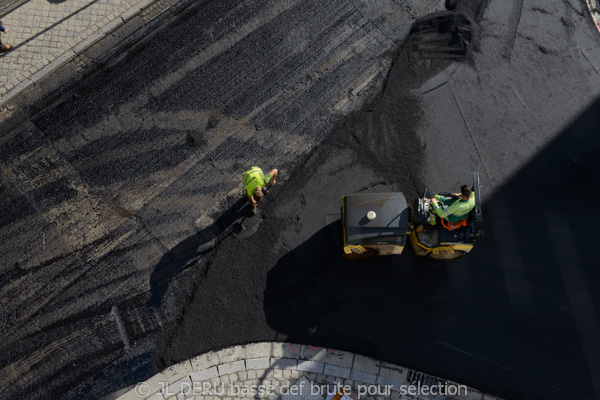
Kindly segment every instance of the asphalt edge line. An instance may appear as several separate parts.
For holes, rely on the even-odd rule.
[[[189,388],[204,381],[210,381],[232,373],[253,370],[265,370],[268,375],[274,370],[297,371],[298,379],[309,374],[321,374],[342,380],[347,379],[373,385],[390,385],[395,393],[391,398],[399,398],[401,387],[408,385],[429,385],[433,382],[443,383],[447,387],[466,388],[465,393],[458,389],[459,395],[445,395],[455,400],[502,400],[498,397],[486,394],[474,388],[407,368],[350,352],[308,345],[279,342],[259,342],[210,351],[172,366],[156,374],[145,381],[117,391],[102,398],[105,400],[114,399],[120,400],[165,399],[180,393],[183,388]],[[257,376],[257,381],[264,379]]]

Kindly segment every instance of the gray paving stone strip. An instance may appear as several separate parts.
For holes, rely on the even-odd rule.
[[[8,34],[2,34],[2,43],[14,45],[13,50],[0,54],[0,105],[6,104],[10,99],[43,79],[142,12],[147,11],[150,18],[156,17],[161,12],[176,4],[180,0],[71,0],[63,2],[50,2],[46,0],[28,0],[1,17]],[[154,9],[161,11],[153,13]]]
[[[450,400],[500,400],[499,398],[460,384],[432,376],[397,365],[356,354],[339,350],[299,344],[275,342],[263,342],[232,347],[203,354],[173,366],[143,382],[120,391],[113,398],[121,400],[181,400],[185,399],[206,400],[269,399],[324,400],[341,388],[357,399],[372,400],[419,400],[423,399]],[[308,381],[311,388],[304,387]]]

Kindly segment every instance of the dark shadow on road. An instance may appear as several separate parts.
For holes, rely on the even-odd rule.
[[[277,331],[287,333],[289,341],[343,349],[361,354],[369,354],[385,359],[389,359],[397,340],[407,340],[392,333],[404,330],[416,339],[427,337],[433,340],[430,314],[423,311],[423,305],[432,300],[420,301],[434,294],[437,286],[446,284],[446,271],[428,260],[416,260],[410,249],[406,248],[402,255],[385,257],[362,261],[352,261],[342,258],[341,222],[339,220],[326,226],[305,242],[284,256],[268,274],[267,287],[265,293],[265,312],[269,325]],[[410,326],[413,320],[420,320],[420,326]],[[418,302],[422,303],[420,307],[410,306]],[[408,280],[412,285],[405,285]]]
[[[531,161],[508,181],[485,206],[490,228],[488,234],[481,243],[480,265],[500,268],[510,294],[508,301],[514,313],[518,313],[522,318],[520,346],[524,353],[522,366],[525,385],[531,376],[540,380],[528,390],[539,388],[531,398],[600,398],[600,323],[600,275],[598,249],[598,228],[600,220],[595,204],[600,196],[600,178],[598,164],[600,157],[600,98],[596,100]],[[495,252],[497,257],[483,258]]]
[[[600,99],[596,101],[483,205],[486,234],[464,259],[440,264],[418,259],[408,247],[402,255],[352,263],[342,259],[339,222],[328,225],[284,256],[268,274],[264,305],[267,324],[278,332],[287,334],[288,341],[353,351],[457,381],[505,398],[526,399],[583,399],[600,398],[600,273],[597,249],[600,215],[593,206],[600,195],[598,164],[600,156]]]
[[[254,213],[245,196],[237,201],[217,219],[211,224],[194,235],[187,238],[174,247],[160,259],[158,263],[154,268],[150,278],[151,297],[148,301],[149,306],[159,306],[161,301],[169,286],[169,283],[186,268],[193,265],[196,261],[209,252],[214,248],[214,244],[204,247],[203,246],[214,240],[217,241],[222,239],[232,233],[238,233],[243,229],[242,223],[248,219],[255,218]],[[224,232],[230,228],[229,232]],[[220,237],[223,233],[224,237]]]

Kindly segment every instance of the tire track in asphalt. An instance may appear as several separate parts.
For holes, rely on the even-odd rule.
[[[354,108],[370,95],[367,77],[376,88],[390,62],[385,53],[393,43],[346,1],[320,3],[326,12],[312,18],[317,2],[271,2],[272,10],[258,2],[210,2],[189,6],[118,58],[92,74],[72,90],[59,95],[56,102],[33,116],[33,137],[46,143],[31,159],[19,160],[23,181],[14,180],[35,206],[55,217],[39,235],[46,250],[34,249],[40,256],[28,257],[29,274],[16,271],[12,263],[3,267],[2,272],[26,295],[10,305],[15,311],[23,301],[26,305],[6,332],[14,341],[10,351],[3,352],[2,387],[9,398],[28,393],[40,398],[68,397],[64,393],[72,385],[71,398],[81,398],[82,393],[101,395],[122,372],[131,358],[142,372],[151,369],[152,338],[176,316],[172,295],[186,289],[173,280],[159,310],[145,308],[149,276],[164,252],[201,228],[195,222],[214,212],[202,221],[207,224],[234,200],[225,196],[240,185],[239,174],[245,165],[265,160],[276,166],[295,163],[298,155],[310,152],[338,116]],[[55,197],[70,186],[65,176],[82,183],[74,194],[85,193],[85,208],[100,216],[99,225],[68,198]],[[37,240],[27,213],[13,213],[8,230],[22,226]],[[198,135],[198,115],[211,117],[217,109],[216,126]],[[27,151],[16,142],[9,148],[3,143],[6,157],[18,158]],[[45,251],[55,247],[73,255],[72,265]],[[34,166],[44,164],[48,152],[53,153],[54,172]],[[75,243],[76,250],[57,243],[63,236]],[[22,252],[20,247],[12,250],[10,260],[17,260]],[[86,228],[97,229],[100,245]],[[58,343],[69,343],[70,351],[60,351]],[[119,324],[112,307],[117,307],[123,323]],[[126,352],[123,331],[131,344]],[[0,297],[4,302],[8,293],[2,287]],[[36,374],[27,373],[32,364],[36,364]],[[78,336],[69,333],[78,330],[86,333]],[[221,207],[211,208],[217,198]],[[33,185],[44,190],[33,193]],[[253,92],[260,84],[264,90]],[[81,361],[93,359],[87,366]],[[180,279],[188,279],[188,271]]]
[[[573,128],[567,127],[599,92],[593,69],[572,50],[571,33],[580,47],[589,44],[578,30],[565,35],[560,1],[552,3],[559,10],[553,15],[523,9],[510,60],[503,59],[504,37],[490,46],[495,30],[491,28],[473,65],[458,69],[450,78],[460,99],[469,104],[465,117],[455,118],[461,125],[466,118],[472,123],[491,169],[497,174],[489,198],[488,225],[501,221],[464,262],[433,271],[426,263],[411,262],[410,253],[395,261],[387,259],[359,266],[346,265],[333,254],[341,247],[336,237],[340,227],[326,220],[326,214],[335,210],[341,195],[358,189],[356,184],[383,176],[386,152],[378,152],[390,141],[381,132],[394,132],[387,123],[373,136],[358,122],[368,123],[369,107],[343,127],[359,126],[354,133],[351,128],[327,144],[322,144],[282,187],[277,187],[272,202],[260,206],[268,210],[267,222],[250,241],[227,240],[217,250],[210,273],[205,277],[188,309],[179,332],[168,339],[163,351],[169,363],[193,353],[235,340],[234,327],[252,338],[285,334],[289,340],[335,346],[335,342],[371,355],[410,361],[421,368],[441,368],[439,375],[463,381],[473,379],[510,398],[537,397],[592,398],[596,383],[586,373],[597,368],[594,357],[583,353],[596,334],[591,328],[579,336],[572,319],[593,315],[594,309],[584,300],[585,310],[575,315],[567,311],[572,300],[562,289],[567,280],[561,277],[561,266],[547,247],[551,239],[535,204],[540,200],[562,211],[574,196],[579,206],[565,214],[580,228],[569,228],[582,241],[569,247],[587,261],[584,276],[593,284],[597,271],[586,248],[593,240],[577,213],[588,202],[584,196],[595,197],[598,187],[592,161],[578,163],[565,148],[573,144],[577,158],[596,131],[588,115]],[[459,163],[454,152],[447,153],[449,145],[462,146],[464,142],[453,135],[454,120],[447,116],[455,109],[446,106],[445,83],[433,99],[427,124],[416,124],[421,135],[426,128],[436,132],[427,153],[405,163],[420,166],[439,153],[452,163],[437,165],[426,177],[436,179],[439,189],[462,177],[478,164],[475,157]],[[357,154],[349,155],[340,148],[352,143],[351,133],[357,139]],[[513,265],[507,280],[505,267],[514,258],[522,260],[522,266]],[[595,290],[575,285],[586,292],[581,295],[593,302]],[[253,326],[249,321],[260,321],[266,316],[269,328]],[[575,193],[555,193],[564,183]],[[254,309],[263,288],[263,310]],[[396,176],[404,173],[408,167],[395,164]],[[251,294],[239,282],[260,288]],[[512,242],[494,236],[516,234]],[[598,105],[585,112],[597,118]],[[189,341],[192,334],[202,337],[203,343]],[[518,281],[525,292],[508,286]],[[219,312],[225,313],[230,305],[227,320],[219,318]],[[597,147],[588,151],[590,158],[597,156]],[[424,147],[411,142],[410,151]],[[403,181],[402,190],[415,189]],[[580,134],[587,139],[571,143]],[[217,329],[206,322],[218,320]],[[542,23],[550,15],[554,24]],[[444,116],[433,122],[434,112]],[[573,16],[575,27],[581,19]],[[202,315],[202,320],[190,316]]]

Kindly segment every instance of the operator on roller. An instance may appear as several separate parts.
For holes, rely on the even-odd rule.
[[[461,193],[452,193],[452,197],[448,198],[440,195],[435,195],[430,201],[430,213],[428,221],[430,225],[436,226],[436,216],[439,216],[442,224],[446,229],[451,230],[467,225],[467,220],[469,212],[475,207],[475,194],[468,185],[461,185]]]
[[[255,166],[243,173],[243,179],[245,191],[253,207],[256,207],[258,203],[262,198],[268,189],[276,183],[276,178],[278,173],[278,169],[272,169],[266,176],[259,167]]]

